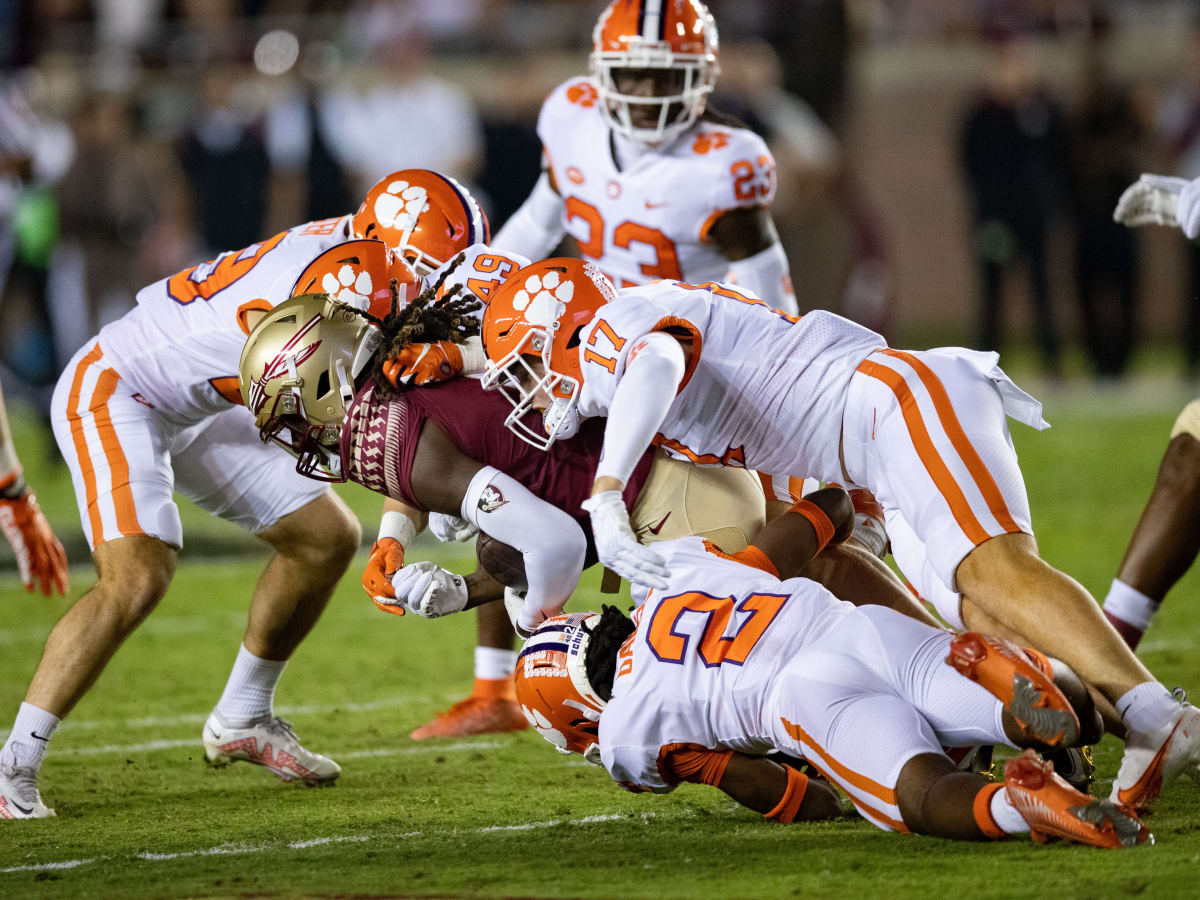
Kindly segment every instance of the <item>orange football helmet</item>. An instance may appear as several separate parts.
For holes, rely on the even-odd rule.
[[[573,436],[579,425],[577,407],[583,380],[579,351],[579,332],[591,322],[598,309],[617,298],[616,289],[595,264],[572,258],[554,258],[537,262],[516,271],[492,295],[482,319],[482,343],[489,362],[481,382],[484,389],[498,389],[514,407],[504,422],[516,435],[537,448],[546,450],[557,438]],[[543,392],[550,400],[550,408],[544,412],[542,431],[530,427],[523,419]],[[543,371],[537,371],[526,357],[539,357]]]
[[[378,239],[412,265],[418,274],[427,276],[472,244],[490,242],[490,229],[486,216],[467,190],[455,180],[430,170],[406,169],[388,175],[371,188],[359,209],[352,218],[351,226],[354,237]]]
[[[607,704],[591,686],[586,673],[585,657],[592,629],[600,622],[601,616],[593,612],[554,616],[544,621],[528,640],[518,657],[515,674],[516,699],[531,726],[562,753],[578,753],[594,764],[601,765],[598,740],[599,718]]]
[[[593,32],[593,50],[589,57],[590,71],[599,95],[601,112],[612,129],[631,140],[653,145],[671,140],[692,125],[703,111],[719,72],[717,27],[711,13],[700,0],[613,0],[601,15]],[[614,78],[620,70],[658,70],[654,96],[645,96],[620,92]],[[642,117],[634,114],[633,107],[658,107],[657,123],[652,127],[636,124]]]
[[[334,301],[382,318],[391,312],[390,281],[395,278],[398,283],[398,295],[401,306],[422,291],[422,283],[411,265],[389,250],[380,240],[349,240],[333,246],[313,259],[298,276],[289,296],[294,297],[312,293],[325,293]]]

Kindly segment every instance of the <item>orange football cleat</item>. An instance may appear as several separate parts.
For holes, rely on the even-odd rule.
[[[966,677],[975,681],[999,699],[1033,739],[1047,746],[1071,745],[1077,740],[1080,730],[1078,717],[1068,701],[1039,662],[1034,661],[1016,644],[972,632],[956,635],[952,641],[946,662]]]
[[[430,738],[453,737],[523,730],[530,727],[515,698],[513,678],[499,679],[476,678],[472,695],[459,702],[409,734],[412,740],[422,740]]]
[[[1153,842],[1153,837],[1148,828],[1132,813],[1107,800],[1093,798],[1075,789],[1054,772],[1052,764],[1041,758],[1033,749],[1027,749],[1024,754],[1008,761],[1005,766],[1005,790],[1010,801],[1031,828],[1031,838],[1038,843],[1045,843],[1055,837],[1106,849],[1120,849]]]

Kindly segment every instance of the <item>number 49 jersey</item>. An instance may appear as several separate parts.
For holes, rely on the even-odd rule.
[[[583,256],[596,262],[619,288],[662,279],[698,281],[727,279],[729,261],[708,240],[709,230],[722,213],[737,208],[771,205],[775,191],[775,164],[763,140],[749,130],[702,121],[667,146],[644,153],[621,171],[614,162],[610,131],[599,111],[597,90],[589,78],[574,78],[557,87],[543,104],[537,128],[555,184],[564,201],[564,226],[577,242]]]
[[[637,628],[619,652],[612,697],[600,718],[599,739],[602,762],[614,780],[632,788],[666,793],[675,787],[660,771],[660,759],[679,746],[760,754],[774,748],[772,698],[777,677],[804,648],[813,645],[854,608],[803,577],[781,581],[772,574],[730,558],[700,538],[688,537],[655,544],[670,573],[667,589],[649,591],[634,585],[634,600],[646,598],[633,615]]]

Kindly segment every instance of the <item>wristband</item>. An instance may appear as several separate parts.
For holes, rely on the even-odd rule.
[[[403,512],[392,510],[382,514],[377,540],[391,538],[397,540],[405,549],[417,535],[417,529],[411,519]]]
[[[785,824],[791,824],[798,813],[806,793],[809,780],[808,776],[791,767],[784,765],[788,779],[785,791],[778,804],[771,810],[764,814],[765,818]]]
[[[973,802],[973,816],[976,824],[982,834],[986,837],[993,840],[1003,838],[1006,834],[995,821],[990,810],[991,801],[995,794],[1005,786],[1003,782],[985,785],[976,795]]]
[[[478,374],[484,372],[487,365],[487,358],[482,348],[481,342],[478,336],[473,336],[457,346],[460,352],[462,360],[462,375]]]
[[[834,536],[835,530],[833,523],[823,509],[811,501],[801,499],[792,506],[789,511],[803,516],[810,522],[816,534],[817,546],[813,554],[814,557],[823,550]]]

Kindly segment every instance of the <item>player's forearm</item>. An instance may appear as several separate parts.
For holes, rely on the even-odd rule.
[[[769,246],[751,256],[730,262],[729,276],[734,283],[749,290],[773,307],[793,315],[798,314],[798,303],[792,288],[787,257],[781,244],[777,240]]]
[[[621,489],[628,480],[641,457],[658,432],[676,395],[683,378],[686,363],[682,347],[676,339],[663,333],[654,333],[639,339],[632,350],[608,412],[602,459],[597,468],[593,495],[604,490]]]
[[[0,392],[0,489],[11,489],[21,481],[21,470],[20,463],[15,450],[7,415],[2,392]]]
[[[560,612],[578,583],[586,552],[586,539],[579,525],[568,514],[538,498],[516,480],[492,467],[483,467],[473,478],[463,498],[461,514],[491,537],[522,552],[528,590],[526,597],[526,624],[535,626],[543,617]]]
[[[493,238],[492,245],[498,249],[519,253],[534,260],[544,259],[561,240],[565,232],[562,216],[564,201],[551,185],[547,173],[543,170],[530,195]]]

